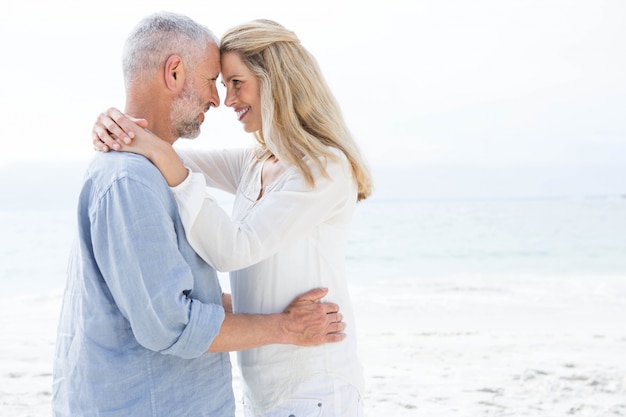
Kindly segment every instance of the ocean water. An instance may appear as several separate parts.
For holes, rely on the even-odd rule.
[[[347,252],[347,272],[351,284],[388,282],[465,276],[492,275],[505,279],[509,276],[527,275],[551,277],[613,275],[626,276],[626,198],[616,196],[589,198],[461,201],[406,201],[372,200],[358,204]],[[74,212],[71,208],[53,211],[37,210],[28,211],[0,210],[0,297],[61,289],[64,285],[66,264],[75,229]]]
[[[382,280],[431,278],[450,276],[498,275],[503,277],[520,274],[551,276],[612,274],[626,276],[626,198],[618,197],[589,198],[458,201],[376,201],[362,203],[357,211],[348,252],[348,264],[351,278]]]

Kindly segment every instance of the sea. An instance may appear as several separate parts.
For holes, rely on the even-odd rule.
[[[615,195],[590,197],[460,200],[407,200],[373,199],[358,204],[346,255],[347,276],[351,285],[378,284],[412,281],[483,276],[492,276],[504,281],[509,276],[528,275],[546,277],[579,277],[605,275],[626,276],[626,196]],[[0,209],[0,297],[42,293],[63,289],[66,265],[76,227],[74,209],[68,207],[52,209]]]
[[[505,277],[510,275],[529,274],[551,276],[612,274],[625,275],[626,268],[626,196],[604,196],[598,197],[523,199],[408,201],[374,201],[362,204],[357,211],[348,252],[348,262],[352,278],[375,279],[416,279],[455,275],[495,275]]]

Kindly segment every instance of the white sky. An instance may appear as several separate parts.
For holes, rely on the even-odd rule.
[[[231,26],[255,18],[273,18],[294,31],[317,58],[342,107],[351,128],[374,167],[520,166],[563,167],[610,165],[626,166],[626,2],[619,0],[491,0],[473,1],[431,0],[390,0],[377,2],[325,0],[305,2],[271,0],[259,1],[110,1],[98,4],[82,0],[25,0],[0,6],[0,44],[4,59],[0,69],[0,133],[5,145],[0,153],[0,168],[19,162],[86,162],[92,155],[89,131],[98,113],[110,106],[124,107],[119,54],[125,37],[137,21],[153,11],[169,10],[186,14],[211,28],[219,36]],[[210,111],[199,139],[208,146],[234,146],[251,140],[242,130],[229,109],[222,107]]]

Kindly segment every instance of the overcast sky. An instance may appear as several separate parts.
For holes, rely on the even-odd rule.
[[[4,59],[0,69],[0,135],[5,145],[0,153],[0,171],[4,176],[17,163],[86,163],[93,154],[89,136],[96,114],[110,106],[124,107],[120,60],[123,41],[136,22],[153,11],[168,10],[183,13],[210,27],[219,36],[232,25],[256,18],[271,18],[296,31],[304,45],[315,55],[340,104],[352,130],[386,188],[438,187],[442,192],[422,195],[454,195],[453,188],[469,169],[474,171],[474,182],[500,174],[517,184],[521,194],[541,194],[544,183],[551,194],[561,187],[584,193],[626,192],[626,186],[614,176],[626,173],[626,2],[591,0],[494,0],[472,1],[430,0],[391,0],[376,2],[325,0],[302,2],[270,0],[260,1],[110,1],[97,4],[81,0],[41,1],[24,0],[0,6],[0,44]],[[211,109],[198,142],[208,146],[235,146],[250,143],[230,108]],[[558,172],[550,178],[543,178],[546,172]]]

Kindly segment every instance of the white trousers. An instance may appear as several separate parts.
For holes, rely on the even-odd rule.
[[[269,411],[263,412],[256,411],[247,406],[244,399],[244,417],[364,417],[362,400],[359,392],[354,386],[328,378],[321,377],[304,383],[302,387],[293,396]]]

